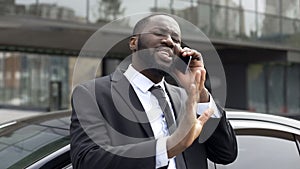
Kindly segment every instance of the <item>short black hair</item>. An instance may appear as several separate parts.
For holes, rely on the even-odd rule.
[[[141,30],[145,29],[144,28],[152,17],[160,15],[168,16],[174,19],[172,16],[166,13],[154,13],[156,14],[152,14],[143,18],[136,23],[133,29],[133,35],[137,35],[141,33]]]

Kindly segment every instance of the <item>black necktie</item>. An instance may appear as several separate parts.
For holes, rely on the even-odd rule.
[[[150,89],[150,91],[158,100],[160,106],[164,114],[168,128],[170,134],[172,134],[176,129],[176,124],[172,115],[172,112],[166,98],[164,90],[159,86],[152,86]],[[186,168],[184,160],[182,154],[180,154],[176,156],[175,161],[176,161],[176,165],[177,169],[184,169]]]
[[[176,127],[176,124],[172,115],[172,112],[166,98],[165,93],[161,87],[159,86],[152,86],[150,89],[150,91],[158,100],[160,106],[164,114],[168,128],[170,134],[171,134],[175,131]]]

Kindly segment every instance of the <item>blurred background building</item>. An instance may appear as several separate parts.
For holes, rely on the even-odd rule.
[[[300,0],[138,0],[39,0],[0,0],[0,107],[8,108],[35,109],[48,111],[53,110],[69,108],[73,68],[81,48],[89,37],[106,23],[118,18],[142,12],[165,12],[179,16],[191,22],[203,31],[209,38],[219,54],[225,70],[227,82],[227,96],[226,107],[295,117],[300,116]],[[119,52],[111,52],[109,58],[105,59],[99,71],[100,76],[110,73],[114,68],[125,57]],[[123,30],[127,34],[133,25],[126,23]],[[85,58],[92,62],[97,58]]]

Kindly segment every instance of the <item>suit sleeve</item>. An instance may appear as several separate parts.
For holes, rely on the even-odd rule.
[[[233,129],[229,122],[226,118],[226,113],[223,109],[218,106],[218,109],[221,114],[222,112],[222,116],[218,125],[216,129],[212,135],[205,143],[207,153],[207,157],[212,161],[219,164],[227,164],[231,163],[236,159],[237,155],[237,143],[235,134]]]
[[[72,105],[72,113],[70,130],[71,140],[71,157],[73,168],[77,169],[96,168],[106,169],[121,168],[129,168],[133,169],[146,168],[155,168],[155,156],[156,140],[145,139],[144,141],[137,141],[136,144],[124,141],[124,144],[116,145],[112,145],[112,139],[122,139],[126,140],[125,136],[112,137],[112,131],[107,124],[105,119],[102,114],[95,99],[89,90],[85,86],[81,85],[75,88],[73,92],[71,101]]]

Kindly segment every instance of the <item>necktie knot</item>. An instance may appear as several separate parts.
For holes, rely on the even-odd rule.
[[[165,93],[161,86],[153,86],[150,88],[150,92],[157,98],[166,98],[165,95]]]

